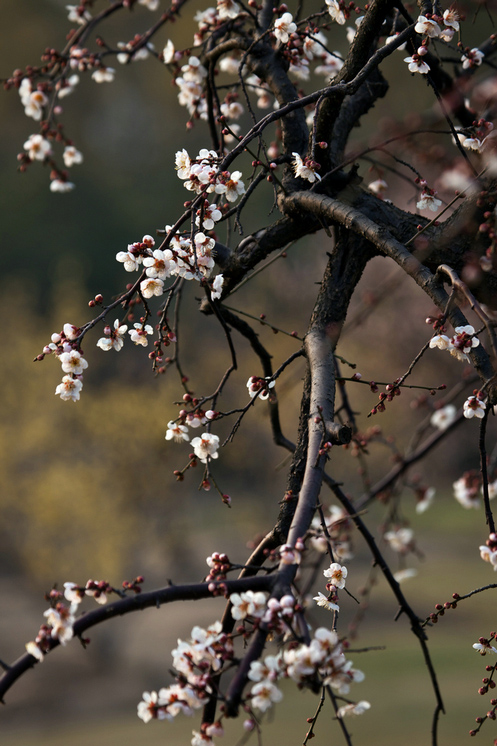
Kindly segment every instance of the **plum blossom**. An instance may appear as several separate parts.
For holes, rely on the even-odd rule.
[[[163,50],[162,55],[164,64],[169,64],[173,62],[175,58],[175,52],[176,52],[174,44],[171,40],[168,40]]]
[[[119,320],[117,318],[114,322],[114,326],[113,330],[109,325],[105,328],[104,332],[106,336],[99,339],[95,345],[104,351],[109,351],[113,349],[120,351],[124,344],[124,335],[128,329],[127,325],[121,325]]]
[[[477,650],[477,651],[483,656],[490,652],[497,654],[497,650],[494,646],[490,645],[489,641],[481,637],[479,642],[472,645],[473,649]]]
[[[248,391],[251,398],[259,397],[260,399],[265,400],[269,397],[271,388],[275,387],[275,381],[269,378],[264,378],[252,376],[248,379],[247,384]]]
[[[87,21],[91,20],[91,15],[88,10],[84,9],[83,12],[79,12],[81,6],[77,5],[65,5],[66,9],[68,12],[68,18],[69,22],[84,25]]]
[[[165,440],[173,440],[177,442],[189,441],[188,428],[181,424],[177,423],[171,420],[168,424],[168,429],[165,436]]]
[[[407,568],[398,571],[393,575],[394,579],[400,584],[406,580],[410,579],[417,576],[418,572],[415,568]]]
[[[468,419],[475,417],[481,419],[485,416],[486,403],[482,400],[475,396],[470,396],[465,402],[463,406],[463,412],[464,416]]]
[[[420,494],[420,500],[418,497],[418,501],[416,505],[416,512],[419,514],[424,513],[431,505],[435,496],[436,492],[435,488],[431,487],[426,488],[417,490]]]
[[[221,298],[223,282],[224,282],[224,278],[222,274],[217,274],[212,283],[211,290],[211,299],[216,300]]]
[[[229,203],[237,200],[239,196],[243,195],[245,192],[245,188],[244,184],[241,180],[242,173],[239,171],[232,172],[234,173],[224,172],[218,176],[219,180],[215,187],[215,192],[218,194],[224,194]]]
[[[380,178],[368,184],[368,190],[377,195],[381,197],[388,187],[388,184],[384,180]]]
[[[480,343],[479,339],[475,335],[475,330],[473,326],[469,325],[456,327],[454,336],[451,340],[451,344],[452,346],[450,351],[453,356],[465,362],[469,362],[467,355],[474,348],[478,347]]]
[[[338,52],[330,53],[326,53],[322,58],[322,63],[315,68],[314,72],[319,75],[323,75],[332,78],[336,76],[343,66],[344,62],[340,53]]]
[[[289,544],[284,544],[286,545],[281,546],[279,551],[280,555],[280,559],[282,564],[287,565],[300,564],[301,558],[300,552]]]
[[[233,0],[217,0],[217,4],[218,16],[221,19],[234,19],[240,14],[241,8],[238,3]]]
[[[191,440],[191,444],[194,450],[195,455],[202,463],[206,463],[211,459],[218,459],[219,438],[217,435],[209,433],[203,433],[201,437],[197,437]]]
[[[70,75],[70,77],[60,81],[56,84],[57,95],[59,99],[63,98],[71,94],[74,90],[80,79],[77,74]]]
[[[299,154],[295,152],[292,153],[293,159],[292,165],[296,176],[307,180],[312,183],[322,178],[317,172],[316,169],[317,164],[307,158],[303,160]]]
[[[146,723],[154,718],[158,718],[159,714],[158,697],[157,692],[153,691],[151,692],[144,692],[142,695],[142,701],[138,704],[137,709],[138,717]]]
[[[63,153],[63,157],[64,163],[66,167],[70,167],[73,165],[77,165],[83,163],[83,157],[82,153],[73,146],[66,146]]]
[[[69,352],[63,352],[59,357],[62,367],[63,372],[75,375],[80,375],[88,366],[88,362],[83,358],[81,353],[77,350],[72,350]]]
[[[23,146],[28,153],[29,158],[33,161],[36,160],[43,161],[53,153],[49,141],[39,134],[35,134],[30,136]]]
[[[43,109],[48,103],[48,98],[41,90],[33,90],[27,97],[23,97],[24,111],[25,115],[37,121],[41,120],[43,116]]]
[[[444,11],[443,17],[443,21],[446,26],[451,28],[455,31],[459,31],[459,23],[460,17],[456,9],[452,8],[452,7]]]
[[[470,473],[468,473],[455,482],[453,483],[454,495],[455,499],[466,509],[478,509],[480,506],[480,501],[478,493],[479,480],[472,477]]]
[[[164,283],[162,279],[151,277],[149,277],[140,283],[140,291],[144,298],[148,299],[153,297],[162,295],[164,291]]]
[[[142,5],[146,7],[151,11],[153,11],[157,10],[159,6],[160,0],[138,0],[138,4]]]
[[[144,325],[140,323],[134,323],[134,329],[128,330],[132,341],[135,345],[148,346],[148,341],[147,336],[153,334],[153,328],[149,325]]]
[[[329,568],[323,571],[323,575],[329,579],[329,583],[339,589],[343,589],[345,587],[348,571],[346,567],[339,564],[335,562],[331,564]]]
[[[442,431],[446,429],[455,421],[457,410],[455,406],[450,404],[435,411],[430,419],[430,424],[434,427]]]
[[[344,25],[346,21],[345,15],[338,1],[336,0],[325,0],[328,7],[328,11],[333,21],[337,22],[340,25]]]
[[[351,716],[360,715],[367,711],[371,706],[369,702],[365,701],[360,701],[354,705],[353,703],[340,707],[337,711],[337,717],[342,718]]]
[[[436,192],[428,188],[422,190],[419,201],[417,202],[416,207],[421,210],[428,209],[433,212],[437,212],[438,208],[442,205],[442,201],[435,197]]]
[[[128,247],[128,251],[126,252],[121,251],[116,254],[116,260],[124,264],[124,269],[128,272],[136,271],[139,267],[143,260],[143,257],[133,251],[135,245],[131,244]]]
[[[450,350],[452,347],[452,343],[449,337],[443,334],[436,334],[430,341],[429,346],[431,349],[436,348],[443,350]]]
[[[386,532],[383,537],[388,543],[392,550],[401,554],[405,554],[412,548],[414,532],[409,528],[397,528]]]
[[[251,681],[258,682],[265,680],[274,681],[281,677],[283,670],[283,661],[281,655],[276,656],[266,656],[263,662],[259,660],[251,662],[248,677]]]
[[[162,281],[169,277],[176,267],[174,260],[172,251],[168,249],[165,251],[158,249],[152,252],[152,256],[143,259],[143,266],[146,267],[146,275],[151,278],[158,279]],[[155,292],[156,296],[159,293]]]
[[[75,186],[74,183],[68,181],[64,179],[54,178],[50,184],[50,190],[55,193],[66,193],[73,190]]]
[[[80,398],[80,393],[83,386],[82,381],[69,375],[65,375],[63,378],[61,383],[56,387],[55,394],[59,396],[64,401],[78,401]]]
[[[84,591],[80,590],[76,584],[72,582],[65,582],[64,585],[65,590],[64,593],[64,597],[72,604],[78,605],[82,600],[84,596]]]
[[[297,27],[293,21],[293,17],[291,13],[285,12],[282,16],[275,21],[274,28],[274,33],[276,37],[282,44],[286,44],[289,40],[290,35],[296,31]]]
[[[262,712],[267,711],[273,704],[281,701],[283,697],[283,693],[271,682],[268,680],[264,680],[254,685],[251,690],[251,705]]]
[[[40,662],[42,662],[44,658],[44,654],[38,644],[34,640],[29,642],[24,645],[28,654],[29,654]]]
[[[236,620],[240,620],[244,619],[248,616],[259,618],[263,617],[266,609],[267,598],[267,594],[263,592],[256,592],[249,590],[240,594],[236,593],[231,594],[230,599],[232,606],[231,611],[232,617]]]
[[[439,25],[433,20],[429,19],[425,16],[422,15],[418,17],[415,27],[414,31],[424,37],[435,38],[439,37],[441,30]]]
[[[59,602],[55,608],[51,608],[44,612],[47,622],[52,628],[51,633],[51,637],[59,641],[63,646],[73,638],[73,625],[75,621],[73,604],[68,608]]]
[[[430,67],[422,58],[419,54],[415,53],[411,56],[403,59],[408,64],[408,68],[410,72],[415,73],[426,74],[430,72]]]
[[[182,149],[181,151],[177,151],[175,155],[175,167],[178,173],[178,177],[181,179],[190,179],[191,162],[190,158],[186,149]]]
[[[463,69],[468,69],[476,67],[481,65],[485,55],[478,48],[474,48],[467,51],[461,58],[462,65]]]
[[[95,82],[100,83],[109,82],[113,82],[115,75],[115,71],[113,68],[102,66],[93,72],[91,77]]]
[[[339,605],[329,600],[327,596],[320,592],[318,592],[318,596],[314,597],[313,598],[317,605],[326,609],[330,611],[339,611]]]

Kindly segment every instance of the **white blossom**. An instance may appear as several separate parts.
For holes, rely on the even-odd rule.
[[[337,710],[337,717],[342,718],[356,715],[360,715],[367,711],[371,706],[369,702],[365,701],[359,701],[358,703],[345,705],[341,707]]]
[[[346,567],[339,564],[335,562],[331,564],[329,568],[323,571],[324,576],[329,579],[329,583],[339,589],[343,589],[345,587],[348,571]]]
[[[113,82],[115,75],[115,71],[113,68],[101,66],[93,72],[91,77],[95,82],[100,83],[109,82]]]
[[[135,345],[148,346],[148,341],[147,336],[152,335],[153,333],[153,328],[149,325],[144,326],[140,323],[134,323],[134,329],[128,330],[132,341]]]
[[[100,348],[105,351],[109,351],[113,349],[120,351],[124,344],[124,335],[128,329],[127,325],[121,325],[119,320],[117,318],[114,322],[114,328],[108,327],[109,332],[106,336],[99,339],[96,344]]]
[[[154,11],[158,9],[160,0],[138,0],[138,4],[142,5],[146,7],[151,11]]]
[[[431,211],[436,212],[441,205],[442,205],[442,201],[435,197],[436,192],[423,190],[421,193],[420,198],[416,205],[417,208],[421,210],[428,209]]]
[[[479,66],[481,65],[485,55],[477,48],[473,48],[461,57],[461,60],[463,69],[467,69]]]
[[[82,381],[69,375],[65,375],[63,378],[61,383],[56,387],[55,394],[59,396],[62,400],[67,401],[69,400],[76,401],[80,400],[80,393],[83,385]]]
[[[62,367],[63,372],[75,375],[82,374],[84,370],[88,367],[88,362],[83,358],[81,353],[77,350],[73,350],[69,352],[63,352],[59,357]]]
[[[429,65],[417,54],[403,59],[408,64],[408,68],[410,72],[416,73],[425,74],[429,73],[430,69]]]
[[[345,15],[339,4],[338,0],[325,0],[328,7],[328,12],[332,19],[340,25],[344,25],[346,21]]]
[[[459,23],[460,17],[457,11],[452,8],[448,8],[450,9],[445,10],[443,16],[443,21],[446,26],[451,28],[455,31],[459,31]]]
[[[236,593],[231,594],[230,599],[232,606],[231,611],[232,617],[236,620],[241,620],[249,616],[260,618],[265,614],[267,599],[267,594],[263,592],[256,592],[249,590],[240,594]]]
[[[222,274],[217,274],[212,283],[211,296],[211,300],[216,300],[221,298],[223,282],[224,282],[224,278]]]
[[[339,605],[329,600],[327,596],[320,592],[318,592],[318,596],[314,597],[313,598],[317,605],[326,609],[330,611],[339,611]]]
[[[270,708],[273,704],[281,701],[283,697],[283,694],[271,681],[265,680],[254,685],[251,690],[251,705],[262,712],[264,712]]]
[[[296,176],[307,180],[312,183],[316,181],[322,179],[315,169],[315,168],[310,165],[307,159],[303,161],[299,154],[295,152],[292,153],[293,159],[292,165]]]
[[[437,334],[430,340],[429,347],[432,349],[436,347],[441,350],[448,350],[452,349],[452,343],[449,337],[443,334]]]
[[[51,181],[50,186],[50,191],[57,193],[66,193],[73,190],[75,186],[74,184],[66,180],[56,178]]]
[[[84,25],[87,21],[91,20],[91,15],[88,10],[84,9],[85,10],[81,13],[78,12],[79,5],[65,5],[66,9],[68,12],[68,18],[69,22]]]
[[[177,423],[171,420],[168,424],[168,429],[166,433],[165,440],[173,440],[177,442],[189,441],[188,428],[181,424]]]
[[[83,157],[82,153],[73,146],[66,146],[63,153],[63,157],[64,163],[66,167],[70,167],[73,165],[77,165],[83,163]]]
[[[57,89],[57,94],[59,99],[63,98],[71,94],[74,90],[80,79],[77,74],[72,74],[70,77],[59,82],[56,87]]]
[[[441,30],[439,25],[433,20],[421,15],[418,18],[415,27],[414,31],[424,37],[435,38],[439,37]]]
[[[411,528],[397,528],[389,531],[384,534],[384,538],[388,543],[392,550],[401,554],[406,554],[411,547],[414,534]]]
[[[442,431],[446,429],[455,421],[457,410],[455,406],[450,404],[435,411],[430,419],[430,424],[434,427]]]
[[[143,296],[148,299],[153,297],[162,295],[164,290],[164,284],[163,280],[153,277],[149,277],[140,283],[140,291]]]
[[[473,508],[477,510],[480,506],[480,501],[477,487],[471,480],[461,477],[460,479],[453,483],[454,495],[455,498],[464,508],[469,509]]]
[[[217,4],[218,16],[221,19],[234,19],[240,14],[241,8],[238,3],[234,0],[217,0]]]
[[[29,158],[33,161],[36,160],[43,161],[52,154],[51,146],[49,141],[39,134],[35,134],[30,136],[23,146],[28,153]]]
[[[286,44],[289,40],[290,35],[296,31],[297,26],[293,21],[293,17],[291,13],[285,12],[282,16],[275,21],[274,28],[274,33],[276,37],[282,44]]]
[[[481,419],[485,416],[486,403],[477,397],[475,396],[470,396],[465,402],[463,406],[463,413],[466,418],[470,419],[474,417]]]
[[[208,433],[203,433],[201,437],[192,438],[191,444],[194,450],[195,455],[202,463],[206,463],[211,459],[218,459],[219,438],[217,435]]]

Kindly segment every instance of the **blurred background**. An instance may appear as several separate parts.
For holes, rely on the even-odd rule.
[[[44,596],[55,584],[105,579],[117,586],[141,573],[147,588],[202,579],[206,573],[205,556],[224,550],[234,562],[243,562],[252,543],[272,526],[285,488],[287,457],[271,443],[265,405],[261,402],[248,414],[233,443],[223,450],[213,472],[222,490],[232,496],[232,510],[225,508],[216,492],[198,491],[199,470],[177,484],[172,470],[185,466],[189,448],[164,441],[168,421],[175,418],[181,392],[173,371],[154,379],[145,350],[127,344],[122,352],[103,354],[95,345],[101,330],[87,336],[84,353],[89,362],[80,403],[63,402],[53,394],[60,379],[59,363],[48,358],[33,365],[32,360],[64,323],[82,324],[91,318],[88,300],[101,292],[106,300],[122,290],[129,278],[114,258],[126,245],[174,221],[186,197],[173,168],[175,150],[186,147],[191,154],[209,145],[202,124],[188,132],[168,74],[154,59],[118,68],[113,85],[98,85],[84,75],[76,93],[64,100],[64,124],[86,160],[70,174],[77,188],[66,196],[49,192],[49,172],[36,163],[24,175],[16,172],[16,155],[38,124],[26,117],[15,90],[0,95],[1,136],[0,141],[2,253],[1,295],[7,315],[1,328],[0,509],[0,658],[9,664],[24,652],[24,643],[35,638],[47,606]],[[170,684],[171,649],[179,637],[187,639],[193,624],[207,625],[222,614],[222,601],[145,611],[93,629],[87,651],[74,642],[25,675],[7,695],[0,722],[4,746],[79,744],[186,744],[199,720],[144,724],[134,714],[142,692]],[[477,423],[467,420],[415,471],[422,483],[438,489],[433,508],[417,516],[413,492],[407,490],[399,512],[415,529],[418,553],[406,562],[420,572],[404,587],[416,611],[423,618],[439,603],[495,580],[491,568],[480,561],[477,548],[488,536],[482,510],[467,512],[453,499],[452,484],[465,470],[478,468]],[[372,710],[351,724],[355,742],[387,745],[428,743],[434,700],[421,654],[404,618],[392,622],[398,609],[379,575],[352,649],[378,648],[349,656],[367,676],[351,695],[371,702]],[[430,333],[423,320],[434,308],[384,260],[374,260],[362,280],[339,351],[368,380],[391,381],[403,373]],[[494,627],[495,598],[489,590],[450,612],[428,633],[447,712],[441,723],[441,744],[463,743],[476,717],[489,708],[477,693],[485,663],[470,646]],[[229,306],[266,318],[280,328],[304,334],[330,243],[323,233],[303,242],[230,298]],[[1,78],[38,60],[46,45],[61,49],[69,26],[63,0],[2,0]],[[185,369],[197,394],[212,392],[230,359],[221,329],[197,312],[198,288],[186,288],[180,334]],[[385,440],[371,445],[368,468],[373,482],[391,468],[396,450],[406,447],[413,428],[429,415],[435,401],[419,399],[419,391],[407,391],[373,422],[360,416],[359,427],[381,426]],[[318,700],[287,685],[284,700],[268,717],[266,739],[301,744]],[[408,81],[396,96],[378,103],[370,126],[384,133],[397,118],[412,124],[406,103],[416,95],[421,109],[431,99],[419,80]],[[277,384],[284,433],[295,440],[304,365],[297,360]],[[430,387],[459,380],[463,366],[437,350],[424,357],[411,379]],[[261,372],[246,343],[237,339],[240,369],[222,400],[223,410],[246,403],[246,379]],[[362,465],[347,451],[334,451],[330,471],[352,497],[362,494]],[[139,7],[116,22],[103,38],[112,45],[148,28],[152,14]],[[355,558],[349,564],[350,591],[357,596],[370,579],[371,561],[359,537],[355,537]],[[260,326],[261,339],[273,353],[275,369],[299,346],[294,339]],[[272,191],[264,186],[252,209],[242,215],[245,232],[271,219]],[[190,44],[196,4],[186,8],[174,30],[177,48]],[[324,711],[316,731],[316,746],[342,738],[328,711]],[[367,412],[378,399],[366,386],[352,391],[354,409]],[[358,612],[352,599],[343,597],[340,628],[344,635]],[[375,531],[385,521],[386,505],[372,506],[366,518]],[[236,743],[242,734],[238,721],[228,731],[225,742]],[[316,626],[329,623],[326,611],[316,608],[311,619]],[[390,63],[393,83],[406,77]],[[493,421],[489,423],[489,451],[496,440]],[[345,52],[342,31],[332,46]],[[407,187],[403,198],[408,205],[414,193]],[[359,130],[357,142],[369,134]],[[219,435],[229,432],[220,422]],[[323,493],[324,504],[335,502]],[[388,278],[388,293],[380,293]]]

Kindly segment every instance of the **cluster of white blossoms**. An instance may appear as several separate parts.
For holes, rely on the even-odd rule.
[[[248,678],[255,683],[250,692],[251,706],[265,713],[275,702],[281,701],[283,695],[276,685],[277,680],[284,678],[292,678],[299,686],[312,685],[318,677],[325,686],[331,686],[341,695],[348,695],[352,683],[364,681],[364,673],[353,668],[353,664],[345,656],[342,645],[336,632],[321,627],[316,630],[309,645],[303,644],[281,653],[277,656],[268,656],[262,661],[252,662]],[[366,703],[361,711],[369,709]],[[355,714],[360,714],[360,709]]]
[[[178,640],[177,646],[172,652],[174,669],[178,672],[177,683],[161,689],[157,692],[144,692],[137,708],[137,714],[145,723],[155,719],[172,721],[179,714],[191,715],[196,710],[204,706],[212,691],[210,669],[218,671],[223,661],[233,658],[233,648],[231,638],[222,632],[222,623],[217,621],[206,629],[196,626],[192,629],[190,641]],[[211,731],[204,735],[223,735],[218,724],[216,731]]]
[[[92,596],[98,604],[104,604],[108,601],[106,593],[110,585],[105,581],[97,581],[89,580],[83,588],[71,582],[64,583],[64,598],[71,603],[67,607],[63,602],[57,601],[54,606],[45,611],[43,615],[46,619],[34,641],[26,643],[26,651],[39,661],[43,661],[45,653],[49,650],[54,640],[64,645],[72,639],[74,635],[73,627],[76,620],[75,614],[85,595]],[[62,594],[55,593],[60,598]]]
[[[346,567],[334,562],[327,569],[323,571],[323,574],[328,580],[326,587],[330,595],[326,596],[319,591],[317,596],[313,598],[317,605],[331,611],[339,611],[339,606],[336,602],[337,598],[337,591],[345,587],[348,571]]]
[[[234,202],[245,193],[245,187],[241,179],[242,175],[240,171],[231,172],[219,170],[219,163],[220,159],[216,152],[205,148],[200,150],[198,156],[192,160],[186,150],[177,151],[175,158],[176,169],[179,177],[184,183],[185,188],[198,194],[205,193],[215,193],[230,202]],[[216,220],[213,214],[210,214],[211,219]]]
[[[479,346],[480,342],[476,336],[474,327],[470,325],[467,325],[455,328],[455,335],[451,338],[441,332],[433,336],[429,344],[430,348],[436,348],[449,351],[451,355],[464,362],[470,362],[468,354],[471,350]]]
[[[171,240],[167,249],[153,249],[156,241],[149,235],[145,235],[141,242],[136,242],[128,245],[126,252],[122,251],[117,253],[116,260],[122,263],[126,271],[131,272],[145,268],[145,278],[140,283],[140,291],[144,298],[160,297],[164,292],[164,281],[171,277],[180,277],[186,280],[195,279],[199,281],[210,276],[215,263],[214,256],[215,240],[202,232],[195,233],[193,244],[189,236],[175,235]],[[223,278],[215,281],[216,285],[214,291],[222,289]],[[172,226],[166,226],[166,233],[171,232]]]
[[[404,59],[408,66],[409,71],[414,73],[427,74],[431,71],[428,64],[424,59],[428,51],[430,40],[437,39],[447,43],[451,42],[455,32],[459,31],[459,16],[457,12],[453,7],[444,12],[443,17],[435,16],[419,16],[415,26],[415,32],[422,36],[422,43],[415,53]],[[484,55],[476,49],[467,52],[468,57],[464,56],[462,58],[463,68],[470,66],[466,63],[466,59],[470,58],[475,60],[474,64],[480,65]],[[444,24],[442,29],[439,24]],[[479,62],[475,61],[479,58]]]
[[[166,440],[172,440],[176,442],[189,442],[194,451],[195,457],[199,459],[202,463],[206,464],[212,459],[218,459],[219,437],[214,434],[205,432],[201,436],[190,439],[188,428],[185,423],[194,428],[204,425],[210,420],[215,418],[215,414],[211,409],[206,412],[200,411],[192,413],[188,413],[184,410],[181,411],[179,421],[169,421],[168,428],[165,437]]]
[[[51,342],[43,348],[43,355],[54,353],[59,358],[63,371],[66,375],[63,376],[62,381],[56,388],[55,394],[60,396],[62,400],[70,400],[75,401],[79,400],[81,390],[83,386],[82,377],[83,371],[88,367],[88,363],[77,348],[77,339],[80,332],[79,328],[71,324],[65,324],[62,331],[51,335]]]

